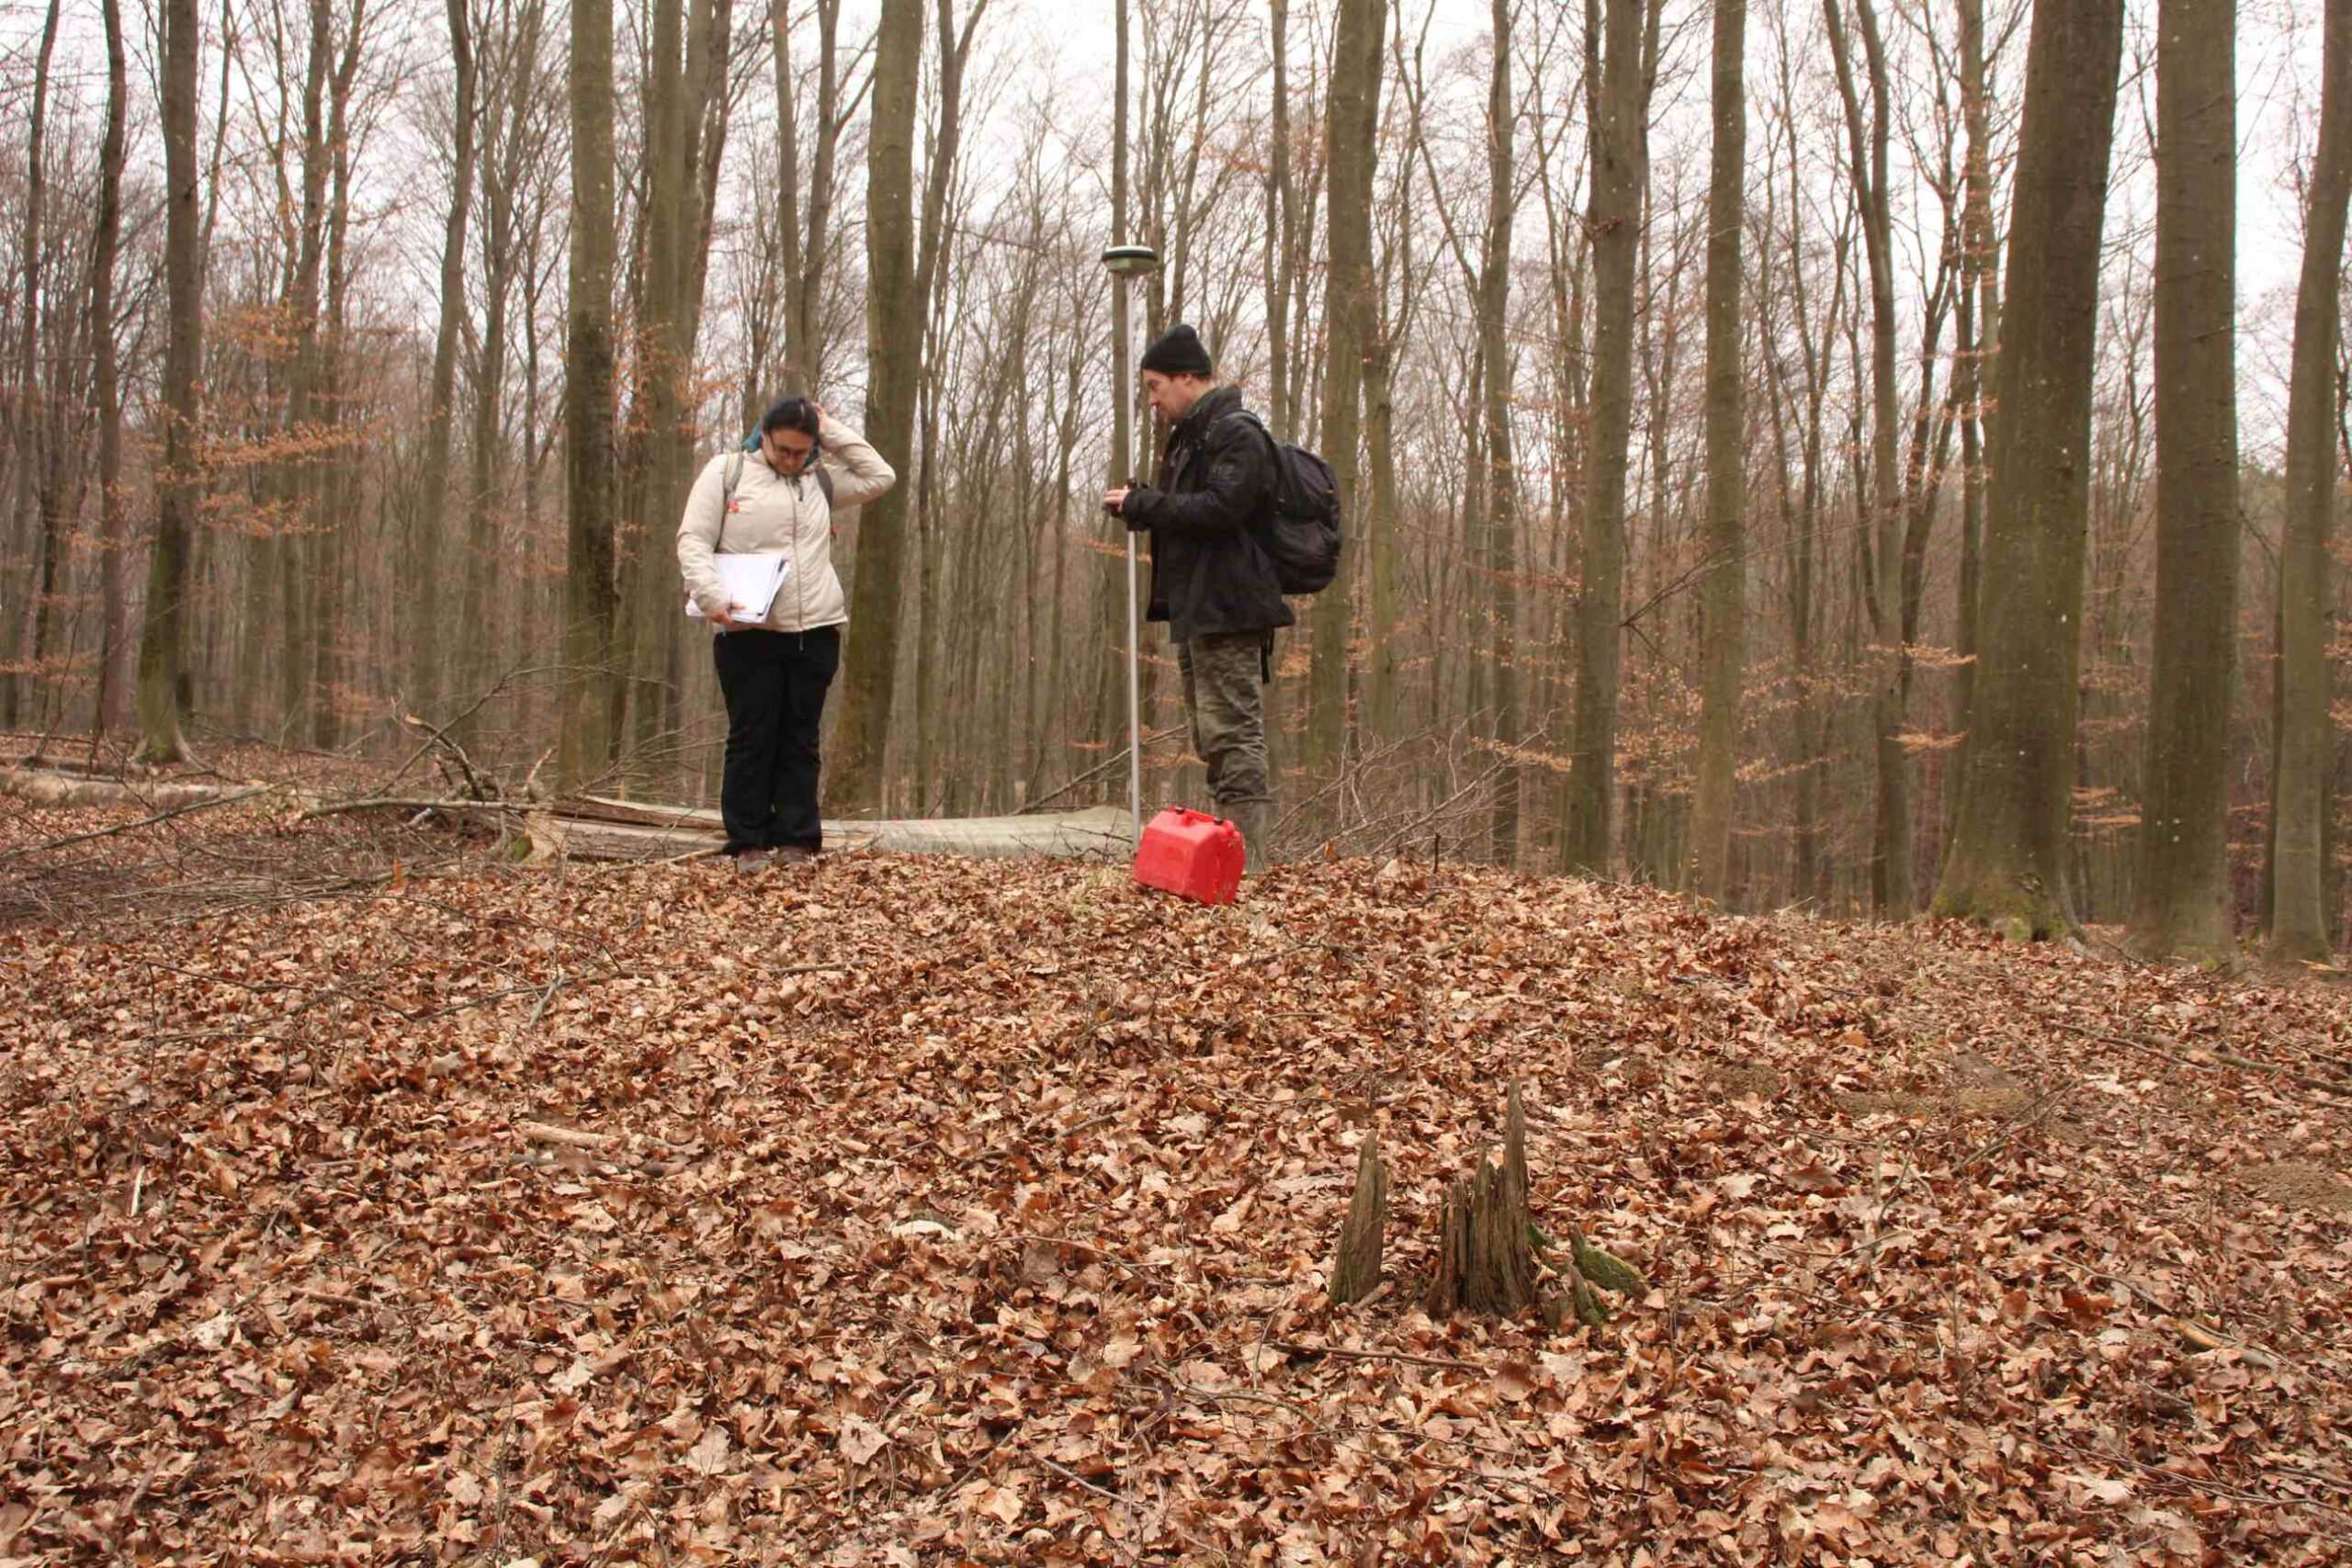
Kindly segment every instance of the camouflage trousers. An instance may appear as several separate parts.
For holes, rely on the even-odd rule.
[[[1265,633],[1205,635],[1176,645],[1193,748],[1205,762],[1211,796],[1220,809],[1271,801],[1272,788],[1261,682]]]

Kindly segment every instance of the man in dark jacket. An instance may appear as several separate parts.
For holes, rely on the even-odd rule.
[[[1150,536],[1151,584],[1148,620],[1166,622],[1178,653],[1194,748],[1204,759],[1216,807],[1243,833],[1250,870],[1261,869],[1274,814],[1260,682],[1268,676],[1272,632],[1295,621],[1280,591],[1275,570],[1252,525],[1271,502],[1275,478],[1272,446],[1261,430],[1243,417],[1239,389],[1216,382],[1212,360],[1193,328],[1179,322],[1152,343],[1141,360],[1142,382],[1158,423],[1169,430],[1156,485],[1109,490],[1104,508]]]

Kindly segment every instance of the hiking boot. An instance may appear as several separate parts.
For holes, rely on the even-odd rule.
[[[763,849],[752,848],[736,852],[730,857],[733,870],[740,874],[756,874],[765,868],[771,858],[771,852]]]
[[[1261,874],[1272,864],[1272,834],[1275,813],[1272,800],[1226,802],[1220,809],[1241,833],[1245,847],[1245,873],[1251,874]]]
[[[777,846],[772,852],[773,863],[781,868],[817,863],[820,858],[818,851],[798,845]]]

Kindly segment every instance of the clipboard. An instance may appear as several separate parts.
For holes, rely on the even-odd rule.
[[[722,590],[743,614],[731,616],[738,624],[763,622],[792,567],[789,557],[781,552],[733,552],[715,554],[712,560]],[[700,605],[688,594],[684,610],[689,618],[707,618]]]

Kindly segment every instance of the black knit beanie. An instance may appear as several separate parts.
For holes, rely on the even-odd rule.
[[[1142,358],[1140,369],[1168,375],[1190,374],[1205,378],[1213,374],[1213,362],[1193,327],[1179,322],[1170,327],[1148,347]]]

